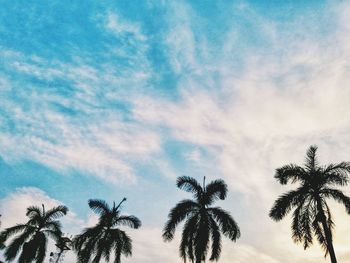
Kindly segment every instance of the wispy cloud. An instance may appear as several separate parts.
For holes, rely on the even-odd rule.
[[[253,221],[271,230],[271,236],[277,237],[281,234],[272,229],[277,227],[265,216],[273,201],[283,189],[273,180],[274,169],[284,164],[292,162],[303,163],[304,152],[310,144],[319,144],[322,162],[340,161],[348,159],[350,143],[350,120],[347,103],[350,96],[348,67],[349,45],[347,29],[316,38],[305,31],[292,44],[286,43],[282,37],[271,34],[274,51],[269,51],[263,47],[255,49],[253,54],[244,53],[244,62],[238,74],[229,71],[236,69],[236,62],[229,60],[235,49],[224,49],[220,60],[202,60],[200,56],[187,56],[189,61],[196,60],[196,64],[200,65],[205,79],[215,78],[210,73],[215,72],[219,75],[217,84],[210,84],[210,89],[204,89],[196,74],[187,74],[182,86],[181,100],[176,102],[151,98],[135,100],[133,114],[146,125],[150,124],[170,130],[170,136],[177,140],[204,148],[210,153],[210,157],[202,161],[217,168],[229,183],[231,188],[244,197],[252,212],[248,212],[246,222],[242,223],[245,228],[252,228]],[[193,44],[189,41],[177,42],[177,50],[181,50],[182,55],[173,52],[173,60],[187,58],[183,54],[196,54],[195,46],[201,47],[200,43]],[[271,249],[275,252],[282,248],[277,241],[262,246],[264,251]],[[291,262],[303,257],[303,251],[299,251],[294,255],[284,250],[291,258]],[[261,230],[254,228],[261,243],[266,237]],[[310,262],[319,262],[320,253],[316,247],[315,258],[310,257]],[[337,226],[340,231],[348,231],[347,225],[340,221]],[[266,21],[266,31],[273,27],[270,21]],[[291,242],[287,226],[286,242]],[[188,31],[188,23],[183,23],[183,30]],[[334,39],[338,40],[337,46],[331,45]],[[264,20],[260,19],[259,26],[264,26]],[[289,26],[284,24],[284,30],[290,30]],[[286,260],[280,254],[277,260]],[[337,216],[344,217],[346,213],[342,212]],[[234,41],[228,38],[227,43]],[[191,32],[185,36],[192,36]]]
[[[137,164],[152,165],[157,172],[173,179],[178,171],[224,178],[229,184],[230,190],[239,201],[226,204],[239,220],[244,234],[236,245],[225,245],[221,261],[230,262],[233,256],[240,262],[321,262],[322,254],[317,246],[306,257],[301,247],[292,244],[288,220],[280,224],[273,223],[266,215],[273,201],[284,189],[273,180],[274,169],[289,162],[302,163],[305,151],[310,144],[318,144],[321,163],[349,160],[350,152],[350,118],[348,107],[350,92],[349,62],[350,52],[349,3],[329,3],[325,9],[312,16],[302,15],[284,20],[272,19],[246,3],[225,5],[225,11],[229,10],[227,17],[206,17],[210,12],[199,13],[193,3],[176,2],[161,6],[162,14],[153,18],[161,21],[163,31],[156,37],[140,22],[110,10],[95,15],[97,27],[112,39],[98,42],[106,49],[102,56],[81,52],[70,60],[54,60],[8,49],[2,51],[0,86],[1,105],[0,114],[0,155],[9,163],[29,159],[61,172],[78,170],[106,181],[118,184],[122,182],[135,182],[142,173],[137,171]],[[160,228],[147,227],[133,234],[135,241],[135,257],[129,260],[136,262],[178,261],[176,244],[164,245],[160,238]],[[337,225],[336,243],[340,258],[345,258],[348,229],[344,212],[336,207]],[[175,142],[181,144],[176,165],[171,159],[174,154],[168,142]],[[177,98],[162,96],[173,83],[179,94]],[[183,171],[188,162],[196,163],[194,168]],[[158,87],[161,73],[169,77]],[[164,63],[171,66],[159,73]],[[335,26],[331,30],[323,24]]]
[[[58,171],[63,172],[78,170],[98,177],[109,182],[136,182],[135,170],[131,166],[130,161],[145,160],[153,153],[159,152],[160,147],[159,135],[131,120],[125,121],[128,117],[128,103],[126,98],[144,86],[150,75],[151,69],[147,69],[146,65],[141,63],[130,69],[128,65],[121,65],[108,62],[103,65],[99,65],[86,58],[76,57],[74,62],[58,61],[52,61],[43,57],[31,56],[9,50],[2,50],[3,59],[2,67],[9,72],[10,77],[1,76],[1,96],[4,102],[0,113],[2,122],[0,136],[2,144],[1,155],[6,161],[11,162],[29,159],[43,164]],[[146,41],[140,30],[139,26],[124,21],[115,14],[108,14],[107,21],[104,25],[109,30],[123,35],[126,41],[133,41],[134,45]],[[147,47],[143,44],[143,51],[136,54],[131,50],[123,54],[123,58],[138,62],[145,61],[144,53]],[[111,56],[119,56],[112,49]],[[24,84],[24,88],[19,87]]]

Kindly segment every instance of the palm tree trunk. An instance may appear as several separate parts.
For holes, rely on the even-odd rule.
[[[326,217],[323,215],[321,219],[322,221],[322,225],[325,233],[327,245],[328,250],[331,260],[332,263],[337,263],[337,261],[333,245],[330,231],[326,221]]]
[[[328,226],[326,217],[324,213],[324,211],[322,207],[321,201],[318,197],[317,199],[317,205],[320,215],[320,217],[323,229],[325,234],[327,246],[328,251],[331,259],[331,263],[337,263],[337,261],[333,245],[332,240],[331,232]]]

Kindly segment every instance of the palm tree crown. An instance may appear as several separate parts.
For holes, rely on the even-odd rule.
[[[185,199],[179,202],[170,212],[163,231],[163,239],[170,242],[174,236],[176,228],[181,222],[185,220],[185,222],[182,233],[182,238],[179,250],[181,258],[186,262],[187,257],[192,262],[199,263],[206,258],[209,248],[209,243],[211,243],[211,253],[210,260],[218,260],[221,252],[221,233],[233,241],[240,237],[240,231],[238,226],[230,214],[219,207],[210,207],[218,199],[225,200],[227,193],[227,186],[223,180],[216,180],[205,186],[205,176],[203,187],[193,178],[185,176],[177,178],[177,187],[193,194],[194,200]]]
[[[311,245],[313,240],[313,235],[316,236],[318,241],[326,252],[326,256],[329,252],[332,263],[336,263],[336,259],[332,242],[332,232],[334,225],[330,209],[326,201],[327,198],[331,198],[345,206],[347,213],[350,213],[350,198],[345,195],[333,186],[344,186],[349,183],[350,163],[346,162],[324,166],[319,166],[316,156],[317,146],[311,146],[308,150],[305,165],[302,167],[292,164],[286,165],[276,170],[275,178],[283,185],[289,182],[294,183],[299,182],[300,186],[295,190],[290,191],[280,196],[275,202],[270,212],[269,216],[277,222],[282,219],[294,208],[292,223],[292,237],[295,242],[302,242],[305,250]]]
[[[56,241],[58,241],[62,235],[60,222],[57,219],[67,214],[68,208],[65,206],[60,205],[51,209],[46,211],[43,204],[42,208],[35,206],[28,207],[26,215],[30,218],[25,224],[18,224],[15,226],[7,228],[1,232],[1,239],[5,241],[17,234],[7,246],[6,246],[4,254],[6,261],[13,261],[17,256],[20,253],[18,260],[19,263],[28,263],[32,262],[41,263],[43,262],[46,254],[46,249],[48,241],[48,237],[52,238]]]
[[[73,243],[73,248],[77,251],[78,257],[78,262],[85,263],[90,262],[90,258],[94,263],[98,263],[102,257],[109,263],[111,251],[114,250],[114,263],[120,263],[121,254],[129,257],[132,253],[132,242],[130,237],[116,226],[125,225],[135,229],[139,228],[141,226],[141,222],[136,216],[126,216],[120,215],[120,205],[127,199],[125,198],[116,206],[114,202],[112,209],[104,200],[89,200],[88,204],[91,209],[100,216],[98,222],[95,226],[85,229],[83,233],[74,238]]]

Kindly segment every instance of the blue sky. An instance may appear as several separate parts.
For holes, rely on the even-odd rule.
[[[301,162],[309,144],[318,144],[324,162],[349,160],[350,118],[347,107],[350,95],[349,62],[350,53],[349,2],[334,1],[85,1],[1,1],[0,18],[0,173],[2,180],[0,194],[3,225],[7,226],[24,217],[26,201],[51,204],[64,203],[72,210],[65,231],[78,232],[80,227],[91,224],[95,218],[89,211],[87,203],[88,198],[99,198],[111,201],[128,197],[124,212],[138,215],[144,223],[141,231],[133,233],[135,246],[132,262],[177,262],[177,243],[163,244],[159,233],[169,210],[178,200],[187,196],[175,187],[176,177],[185,174],[201,180],[204,175],[210,179],[223,178],[229,185],[230,192],[227,200],[219,204],[229,210],[241,226],[243,235],[237,244],[225,244],[221,263],[233,258],[242,263],[258,259],[262,262],[323,262],[323,255],[316,246],[308,254],[291,242],[288,221],[277,224],[268,219],[267,212],[278,194],[285,190],[273,180],[274,169],[288,162]],[[345,260],[350,253],[344,248],[350,228],[345,224],[346,216],[343,210],[336,208],[341,233],[336,240],[340,258]],[[266,235],[271,236],[271,242],[266,243]],[[161,249],[172,252],[157,253]],[[9,204],[13,207],[6,215]]]

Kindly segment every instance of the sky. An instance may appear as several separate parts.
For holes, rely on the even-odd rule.
[[[126,229],[133,239],[133,256],[122,260],[127,263],[181,262],[178,255],[179,231],[171,243],[162,242],[161,232],[169,211],[176,203],[191,196],[175,187],[176,177],[186,174],[201,181],[205,175],[207,180],[224,179],[229,187],[228,199],[216,203],[230,212],[241,228],[242,236],[235,244],[225,240],[219,263],[285,263],[300,262],[311,263],[328,262],[317,243],[306,251],[291,240],[290,217],[277,223],[268,218],[268,212],[278,195],[296,186],[281,186],[273,177],[276,168],[289,163],[303,164],[306,150],[311,145],[318,145],[320,163],[350,161],[350,28],[350,1],[296,0],[250,1],[143,1],[109,0],[59,1],[1,0],[0,16],[0,214],[3,228],[26,221],[25,208],[33,204],[51,207],[60,204],[68,205],[70,212],[63,220],[63,231],[70,235],[79,233],[84,227],[93,225],[97,219],[86,203],[91,198],[103,199],[111,203],[128,197],[122,208],[123,213],[138,216],[143,224],[139,230]],[[334,244],[339,263],[350,261],[350,218],[342,207],[331,202],[336,225]],[[75,263],[74,254],[67,253],[65,263]],[[350,195],[350,187],[345,187],[344,192]]]

